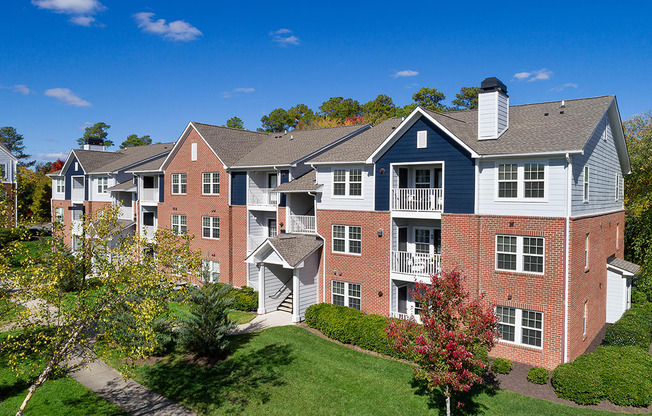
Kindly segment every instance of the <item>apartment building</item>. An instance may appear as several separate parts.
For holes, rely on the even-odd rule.
[[[0,212],[4,219],[3,224],[9,227],[17,226],[17,173],[18,159],[4,146],[0,143],[0,195],[5,202],[4,212]]]
[[[491,354],[551,369],[582,354],[606,322],[615,322],[630,305],[631,279],[639,267],[623,260],[624,227],[623,176],[631,171],[615,96],[510,106],[506,86],[494,77],[482,81],[478,109],[442,114],[418,107],[406,118],[391,119],[373,127],[367,125],[267,134],[191,122],[166,156],[158,153],[140,164],[120,167],[133,178],[134,229],[151,238],[157,226],[195,235],[194,246],[202,250],[209,280],[254,287],[259,293],[259,314],[281,309],[291,312],[294,321],[303,321],[306,307],[322,301],[398,318],[418,317],[420,305],[409,295],[416,281],[427,281],[442,270],[460,269],[466,277],[465,288],[496,306],[501,337]],[[86,175],[106,175],[107,169],[94,166]],[[60,176],[77,175],[67,162]]]

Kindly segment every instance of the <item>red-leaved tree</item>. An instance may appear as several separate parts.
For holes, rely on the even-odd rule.
[[[414,320],[390,320],[386,330],[394,348],[410,357],[415,362],[415,377],[419,380],[426,380],[429,392],[443,387],[446,401],[447,415],[450,415],[451,391],[467,391],[476,383],[481,381],[480,370],[485,368],[486,364],[482,359],[495,343],[497,319],[492,306],[486,307],[482,304],[484,296],[472,299],[469,293],[462,286],[463,279],[458,269],[432,276],[430,284],[416,282],[416,289],[410,293],[413,299],[421,304],[421,326]]]

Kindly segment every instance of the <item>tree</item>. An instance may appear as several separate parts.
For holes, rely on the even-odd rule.
[[[294,125],[296,126],[300,123],[310,123],[315,119],[315,115],[312,109],[310,109],[307,105],[303,104],[298,104],[288,110],[288,115],[295,121]]]
[[[152,144],[152,140],[149,135],[145,135],[139,138],[136,134],[132,134],[127,137],[125,141],[124,140],[118,148],[123,149],[128,147],[132,147],[148,145]]]
[[[69,359],[81,353],[81,358],[91,359],[96,328],[103,328],[102,337],[131,359],[145,358],[153,351],[157,318],[168,309],[167,300],[177,281],[187,279],[188,274],[200,271],[200,255],[190,249],[191,237],[174,235],[170,230],[160,228],[156,234],[153,247],[157,256],[143,255],[146,242],[135,233],[126,234],[119,224],[119,206],[108,206],[95,214],[83,215],[81,229],[81,245],[75,255],[71,255],[61,239],[61,229],[55,229],[50,249],[44,249],[45,258],[31,258],[22,245],[5,247],[0,265],[1,284],[6,285],[5,290],[15,290],[14,300],[22,304],[29,302],[38,305],[25,309],[19,317],[17,335],[8,338],[5,343],[9,365],[16,371],[26,370],[29,364],[23,361],[26,355],[33,354],[43,360],[35,363],[28,374],[34,374],[33,383],[18,413],[20,415],[35,392],[58,368],[64,368]],[[123,342],[124,325],[113,325],[109,322],[118,312],[131,314],[131,333],[138,333],[137,342]],[[72,273],[80,273],[81,289],[72,296],[66,295],[61,284]],[[9,253],[25,257],[18,268],[10,268]],[[86,276],[91,273],[95,276],[91,283]]]
[[[368,102],[363,105],[363,109],[366,114],[372,121],[371,125],[375,125],[389,118],[396,116],[396,107],[390,97],[381,93],[375,99]]]
[[[262,127],[258,130],[264,132],[277,133],[294,128],[296,125],[295,121],[293,117],[289,115],[287,111],[281,108],[277,108],[268,115],[262,117],[261,119]]]
[[[327,118],[333,118],[343,123],[346,118],[362,115],[362,107],[357,100],[354,100],[350,98],[345,99],[342,97],[331,97],[319,107],[321,116]]]
[[[0,144],[7,148],[19,161],[19,164],[23,166],[30,166],[34,165],[35,161],[26,161],[31,156],[24,153],[25,147],[23,144],[23,136],[17,132],[17,130],[13,127],[6,126],[0,128]]]
[[[98,122],[92,126],[86,127],[84,134],[81,138],[77,139],[78,144],[82,149],[87,139],[99,139],[103,140],[103,146],[109,147],[113,145],[112,141],[107,139],[108,133],[107,131],[111,126],[103,122]]]
[[[63,167],[65,163],[63,160],[59,159],[58,159],[54,162],[52,162],[51,167],[51,172],[55,172],[61,170]]]
[[[456,94],[456,99],[451,101],[456,107],[456,109],[477,109],[478,105],[478,95],[480,91],[480,87],[462,87],[459,93]]]
[[[229,119],[228,119],[226,123],[226,127],[243,130],[244,128],[243,121],[238,117],[235,116]]]
[[[446,110],[446,106],[441,103],[445,99],[445,95],[441,92],[434,88],[422,87],[412,97],[415,104],[424,108],[439,112],[442,112]]]
[[[492,307],[485,308],[482,303],[483,297],[471,299],[469,293],[463,289],[461,273],[457,270],[449,272],[442,272],[440,276],[432,276],[430,284],[417,282],[415,290],[410,294],[422,306],[421,317],[422,325],[418,325],[413,319],[400,321],[390,320],[386,330],[388,337],[394,341],[394,348],[409,355],[415,363],[415,378],[426,382],[431,394],[443,385],[448,416],[450,413],[450,402],[452,391],[468,391],[473,385],[481,380],[479,373],[487,366],[483,358],[493,346],[496,335],[497,318]]]
[[[190,288],[190,311],[181,321],[180,328],[180,344],[188,351],[201,357],[220,358],[224,353],[228,344],[227,334],[236,326],[228,317],[228,312],[233,303],[233,299],[230,295],[231,287],[223,284],[204,283],[201,289]]]

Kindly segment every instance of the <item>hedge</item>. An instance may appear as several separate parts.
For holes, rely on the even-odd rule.
[[[316,329],[329,338],[348,344],[355,345],[368,350],[399,358],[405,357],[396,351],[390,346],[390,341],[387,337],[385,331],[387,324],[387,318],[383,316],[374,314],[366,315],[361,311],[347,307],[323,303],[307,307],[305,314],[305,323],[312,328]]]
[[[253,312],[257,311],[258,307],[258,292],[254,291],[254,289],[250,287],[244,286],[240,288],[236,288],[224,283],[216,283],[216,285],[225,286],[229,286],[230,288],[229,297],[233,298],[234,302],[233,303],[232,308],[237,310]]]
[[[652,357],[647,352],[635,346],[616,347],[612,346],[601,346],[593,353],[585,354],[579,357],[573,362],[560,365],[553,371],[552,382],[554,390],[558,397],[570,400],[583,405],[596,404],[606,398],[615,405],[644,407],[652,404]]]
[[[542,385],[547,384],[550,376],[550,372],[544,368],[538,367],[533,367],[529,369],[526,377],[528,381],[533,383]]]
[[[604,344],[614,346],[636,346],[648,351],[652,340],[652,303],[644,303],[642,304],[633,306],[630,310],[626,311],[618,321],[607,328],[605,335]]]
[[[501,358],[495,358],[492,364],[491,369],[494,373],[504,374],[508,374],[511,370],[512,366],[512,362],[509,360]]]

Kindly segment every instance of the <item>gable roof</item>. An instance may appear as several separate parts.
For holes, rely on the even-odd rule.
[[[295,268],[312,253],[319,249],[323,245],[323,241],[319,238],[313,235],[282,233],[274,237],[269,238],[251,253],[245,261],[252,262],[269,247],[273,252],[277,253],[284,263],[283,266],[286,268]]]
[[[238,160],[233,167],[248,167],[278,165],[291,165],[328,147],[348,139],[369,128],[369,125],[352,125],[318,129],[302,130],[295,130],[285,133],[269,134],[267,139],[257,147],[252,149]]]
[[[16,162],[18,161],[18,158],[11,153],[7,147],[2,144],[0,144],[0,151],[1,151],[7,154],[7,156]]]
[[[165,154],[158,156],[143,163],[139,163],[130,168],[125,172],[129,173],[152,172],[157,172],[161,170],[162,165],[169,153],[165,153]]]
[[[112,152],[110,151],[100,151],[77,149],[73,149],[67,160],[63,170],[69,165],[70,155],[74,156],[80,164],[85,173],[90,174],[105,173],[109,173],[125,169],[147,160],[166,154],[171,150],[173,143],[161,143],[152,145],[142,146],[130,147]]]
[[[263,142],[268,139],[269,135],[268,133],[257,132],[212,125],[195,122],[191,122],[191,124],[226,166],[233,166],[240,159]]]
[[[323,186],[316,183],[316,170],[313,169],[301,176],[289,182],[284,183],[280,185],[273,189],[274,192],[283,192],[287,193],[296,192],[303,192],[316,191]]]

